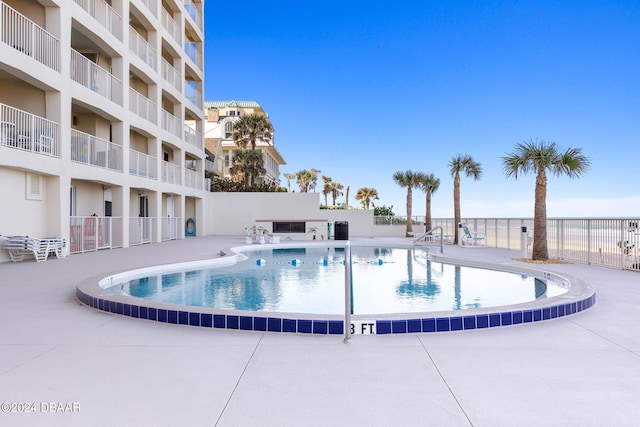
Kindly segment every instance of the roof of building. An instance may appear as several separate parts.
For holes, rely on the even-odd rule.
[[[246,108],[260,108],[260,106],[257,102],[253,101],[240,101],[233,100],[229,101],[210,101],[204,102],[204,109],[215,108],[235,107]]]

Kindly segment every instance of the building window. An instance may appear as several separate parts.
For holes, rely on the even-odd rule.
[[[235,111],[230,111],[229,114],[231,116],[235,116]]]
[[[233,124],[232,122],[229,122],[225,123],[225,138],[230,138],[232,137],[233,129]]]
[[[26,173],[26,200],[43,200],[42,192],[43,180],[41,176],[29,173]]]
[[[273,233],[305,233],[305,222],[273,222]]]

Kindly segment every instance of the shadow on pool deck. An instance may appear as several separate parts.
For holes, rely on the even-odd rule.
[[[341,336],[313,336],[248,332],[231,332],[163,324],[104,313],[82,305],[74,298],[75,286],[81,280],[139,267],[219,256],[220,250],[242,244],[244,238],[213,236],[51,259],[43,263],[28,262],[0,264],[0,402],[35,403],[36,413],[5,412],[6,405],[0,415],[0,425],[218,425],[222,426],[269,425],[369,425],[463,425],[638,425],[640,412],[636,397],[640,395],[640,318],[637,314],[640,297],[640,274],[577,264],[544,265],[542,269],[579,278],[597,288],[598,305],[574,316],[544,322],[491,329],[434,334],[409,334],[401,336],[355,336],[349,344],[343,344]],[[444,255],[523,266],[513,259],[520,253],[496,249],[470,250],[447,245]],[[51,413],[51,409],[76,409],[80,412]]]

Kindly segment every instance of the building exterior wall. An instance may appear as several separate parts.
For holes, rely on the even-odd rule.
[[[245,233],[245,227],[261,226],[271,232],[272,221],[303,221],[308,223],[307,227],[318,227],[317,238],[327,237],[327,223],[333,224],[337,221],[347,221],[349,225],[349,235],[356,237],[370,237],[375,235],[373,215],[373,210],[329,210],[319,209],[319,193],[211,193],[204,201],[207,205],[205,209],[207,216],[204,232],[207,235],[241,235]],[[297,240],[307,240],[313,238],[311,233],[284,236]]]
[[[199,221],[204,214],[200,200],[209,194],[204,185],[203,32],[203,1],[145,2],[138,0],[80,2],[65,0],[0,0],[3,27],[0,33],[0,175],[1,179],[0,235],[54,236],[69,239],[74,219],[71,210],[71,187],[75,188],[75,216],[105,216],[105,193],[111,200],[111,214],[119,223],[113,242],[120,246],[136,244],[129,234],[129,223],[139,216],[139,193],[150,193],[149,215],[155,215],[153,243],[163,240],[163,227],[173,227],[167,238],[184,238],[184,214],[195,215]],[[25,189],[29,176],[39,177],[40,199],[28,198]],[[174,201],[174,222],[161,221],[169,197]],[[184,167],[187,160],[194,166],[193,171]],[[6,253],[1,253],[0,261],[6,260]],[[167,151],[168,162],[163,161]]]

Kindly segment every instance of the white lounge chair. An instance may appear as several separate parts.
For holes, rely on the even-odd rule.
[[[486,247],[486,238],[484,233],[478,232],[471,232],[468,227],[466,223],[460,223],[459,227],[461,232],[459,235],[460,242],[460,246],[467,247]]]
[[[4,247],[9,253],[12,262],[24,261],[24,255],[32,255],[38,262],[47,260],[50,253],[54,253],[58,259],[66,257],[66,242],[64,239],[52,238],[39,239],[26,236],[9,236],[7,241],[5,242]]]

